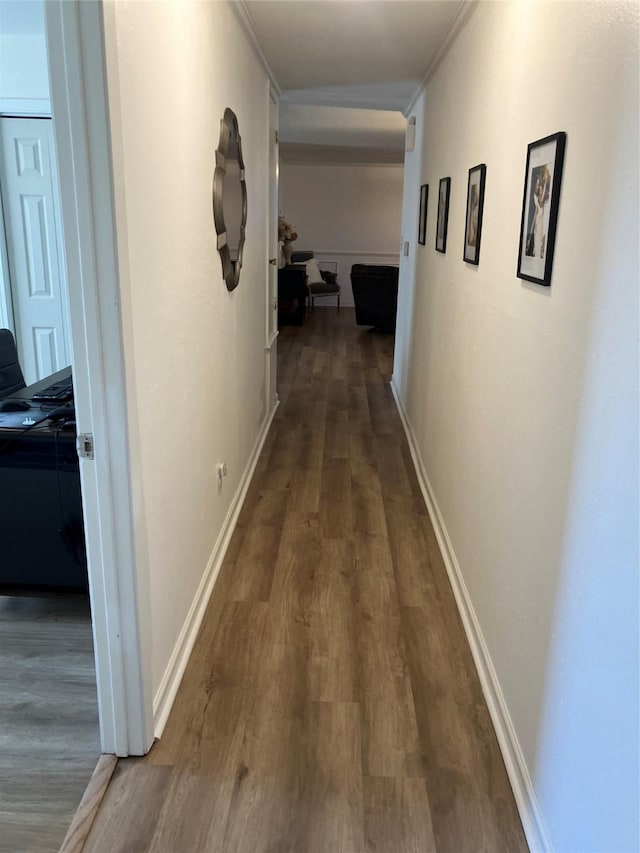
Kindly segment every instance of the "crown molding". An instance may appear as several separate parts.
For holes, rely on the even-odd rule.
[[[405,98],[391,96],[382,98],[378,95],[370,95],[351,92],[347,88],[347,92],[328,89],[318,89],[288,90],[281,97],[282,102],[296,105],[338,107],[352,109],[368,109],[386,111],[402,111]]]
[[[282,90],[271,68],[263,50],[249,11],[244,0],[227,0],[227,4],[236,19],[247,37],[253,49],[255,54],[269,78],[272,89],[279,99],[282,95]]]
[[[393,166],[404,166],[404,148],[382,147],[378,148],[362,146],[328,145],[287,142],[280,139],[280,154],[281,162],[289,166],[306,165]]]
[[[429,64],[424,76],[411,99],[403,111],[403,115],[408,119],[411,112],[414,108],[419,97],[428,83],[435,73],[438,67],[449,51],[459,34],[473,14],[476,8],[479,4],[479,0],[465,0],[451,25],[440,47]]]
[[[404,168],[404,162],[354,162],[350,161],[329,159],[325,160],[314,160],[313,159],[296,161],[282,160],[281,164],[281,172],[283,167],[290,168],[305,167],[303,168],[314,167],[342,167],[352,169],[366,168],[367,169],[376,169],[380,168],[391,169],[400,169]]]

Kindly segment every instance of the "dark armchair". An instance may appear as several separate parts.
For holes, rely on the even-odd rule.
[[[303,325],[306,308],[306,304],[308,292],[306,281],[306,266],[292,264],[278,270],[278,325]]]
[[[384,331],[395,331],[396,321],[399,268],[394,266],[359,264],[354,264],[351,270],[351,279],[357,324],[371,326]]]

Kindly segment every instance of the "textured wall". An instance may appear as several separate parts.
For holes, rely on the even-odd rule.
[[[136,408],[142,440],[131,452],[139,455],[145,507],[136,507],[136,524],[147,533],[152,624],[152,690],[157,692],[265,416],[265,331],[267,236],[268,82],[226,3],[164,2],[114,4],[116,32],[107,45],[114,140],[119,249],[123,268],[123,303],[131,313],[124,323],[128,361],[134,364],[134,386],[129,391],[129,405]],[[229,294],[222,278],[212,214],[212,180],[220,123],[226,106],[236,111],[243,143],[248,197],[248,215],[244,261],[239,287]],[[226,460],[229,475],[218,491],[216,461]]]
[[[418,143],[406,162],[403,232],[415,234],[420,182],[431,187],[426,248],[416,247],[402,263],[395,379],[497,675],[533,785],[547,833],[557,851],[628,851],[638,849],[638,9],[629,3],[480,3],[417,103]],[[527,143],[561,130],[568,133],[552,286],[545,289],[515,277]],[[480,265],[476,268],[462,263],[467,170],[478,163],[488,164]],[[452,178],[447,255],[434,252],[437,182],[444,175]]]

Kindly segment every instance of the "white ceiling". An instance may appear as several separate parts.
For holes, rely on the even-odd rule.
[[[280,151],[282,159],[287,162],[358,162],[403,163],[406,122],[400,111],[390,111],[304,105],[280,102]]]
[[[281,157],[290,162],[403,162],[405,122],[401,112],[408,108],[429,70],[433,67],[461,17],[470,0],[240,0],[241,7],[281,95],[280,110]]]
[[[245,0],[244,5],[252,23],[267,61],[286,101],[403,111],[408,105],[464,5],[463,0]]]

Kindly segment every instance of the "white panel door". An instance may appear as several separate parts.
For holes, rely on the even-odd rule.
[[[52,124],[51,119],[15,118],[2,117],[0,121],[0,180],[15,331],[20,361],[26,381],[30,384],[70,364],[66,295],[59,209],[59,192],[53,147]]]

